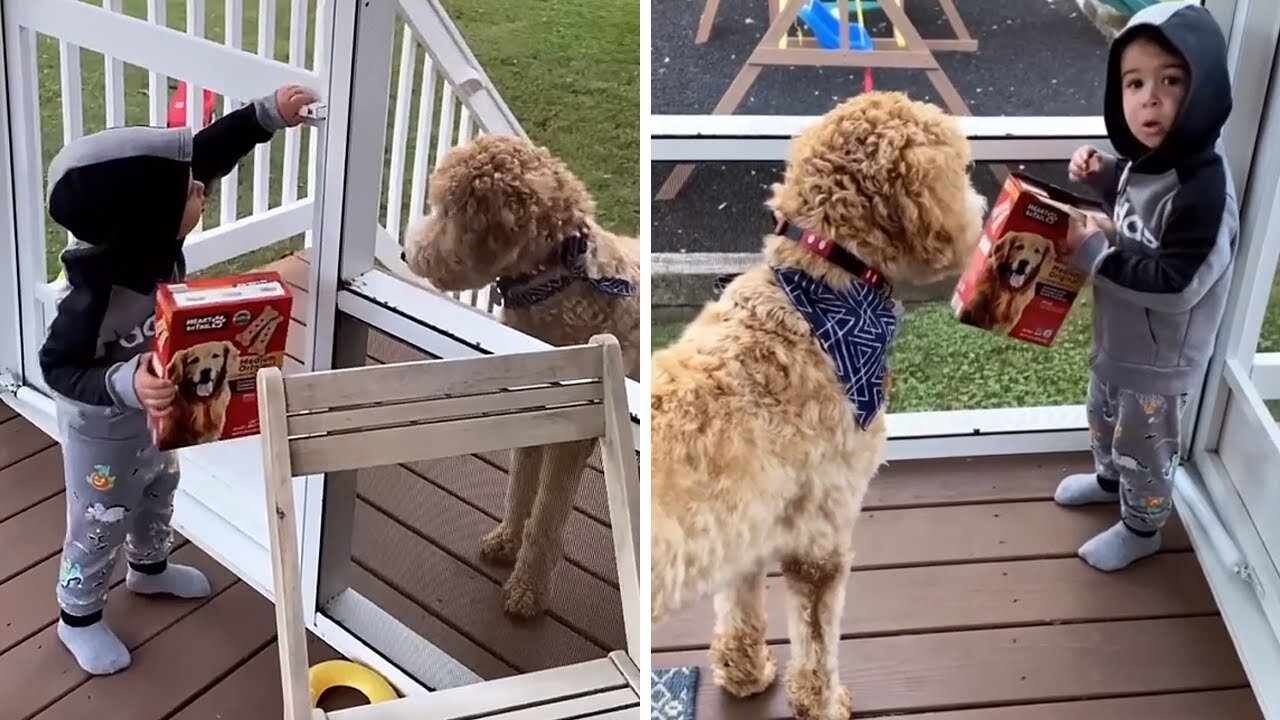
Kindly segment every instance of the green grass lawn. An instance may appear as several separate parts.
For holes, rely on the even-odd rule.
[[[554,0],[522,5],[518,12],[501,0],[442,0],[473,51],[531,139],[561,156],[595,195],[601,221],[622,232],[637,233],[639,226],[639,6],[618,0]],[[63,143],[59,49],[56,40],[41,35],[37,46],[44,168]],[[105,127],[104,59],[97,52],[81,50],[84,130],[88,134]],[[148,124],[149,101],[146,69],[125,65],[125,123]],[[269,262],[301,247],[300,235],[209,269],[202,274],[237,272]],[[236,217],[246,217],[252,210],[252,154],[241,163]],[[50,280],[59,273],[58,256],[65,244],[66,234],[46,217],[47,260]],[[271,206],[280,206],[284,132],[271,142]],[[288,58],[289,3],[276,3],[276,59]],[[224,37],[224,3],[206,2],[205,36],[220,43]],[[243,48],[256,52],[258,1],[244,0]],[[167,26],[186,29],[186,1],[167,0]],[[307,194],[305,165],[311,130],[303,126],[299,198]],[[217,226],[221,207],[216,194],[209,203],[204,225],[207,230]],[[398,75],[400,33],[386,43],[393,62],[392,90]],[[145,18],[146,0],[124,0],[126,13]],[[416,117],[416,91],[410,117]],[[402,208],[409,206],[407,186]],[[306,56],[313,52],[309,39]]]
[[[893,412],[902,412],[1062,405],[1084,403],[1087,384],[1087,357],[1091,340],[1090,297],[1085,293],[1077,302],[1057,339],[1048,349],[958,324],[947,302],[921,303],[908,308],[893,356],[894,384],[890,401]],[[1258,348],[1262,352],[1280,351],[1280,279],[1276,280]],[[653,326],[652,345],[656,351],[678,338],[684,323],[666,323]]]

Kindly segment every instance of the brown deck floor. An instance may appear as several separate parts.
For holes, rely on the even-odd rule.
[[[1145,716],[1171,720],[1197,720],[1210,717],[1257,720],[1262,717],[1189,542],[1176,517],[1170,522],[1164,551],[1122,572],[1106,574],[1093,570],[1074,555],[1080,543],[1116,521],[1117,508],[1064,509],[1052,503],[1053,488],[1064,473],[1089,470],[1088,454],[1065,454],[894,462],[873,482],[855,535],[857,556],[849,580],[841,632],[840,675],[852,692],[855,717],[901,716],[921,720],[1119,720]],[[781,680],[753,699],[736,700],[715,686],[706,663],[714,616],[709,599],[653,630],[653,668],[694,665],[703,667],[697,698],[699,720],[773,720],[790,717]],[[768,636],[782,673],[788,650],[784,586],[776,574],[768,581]]]
[[[183,602],[136,596],[123,590],[123,568],[114,579],[108,618],[135,657],[129,671],[99,679],[85,675],[55,638],[57,611],[53,593],[65,523],[61,453],[55,442],[0,401],[0,643],[0,720],[96,717],[100,720],[202,720],[279,717],[281,704],[273,609],[269,602],[188,541],[179,537],[174,559],[199,567],[209,575],[215,591],[208,600]],[[566,539],[566,561],[557,572],[548,615],[531,622],[514,622],[501,613],[501,584],[508,572],[479,560],[478,541],[502,513],[508,452],[456,457],[361,472],[353,546],[354,588],[486,679],[600,658],[625,645],[605,490],[597,456],[585,476]],[[370,338],[370,363],[422,359],[423,354],[376,332]],[[293,256],[275,264],[297,291],[295,319],[306,313],[306,264]],[[306,342],[305,327],[296,319],[289,338],[292,372]],[[359,697],[341,690],[320,703],[329,710],[359,703]],[[310,661],[338,657],[330,647],[312,636]]]
[[[268,601],[182,537],[177,538],[174,560],[200,568],[209,576],[213,590],[211,597],[197,601],[148,598],[125,591],[123,563],[113,578],[107,618],[133,654],[133,665],[123,674],[95,678],[82,672],[56,638],[57,608],[53,597],[65,524],[61,454],[55,442],[0,402],[0,559],[0,716],[7,720],[56,720],[91,717],[101,720],[202,720],[280,717],[281,701],[273,608]],[[322,698],[322,706],[330,710],[358,703],[358,697],[342,692]],[[309,654],[313,662],[338,657],[333,650],[312,635]]]

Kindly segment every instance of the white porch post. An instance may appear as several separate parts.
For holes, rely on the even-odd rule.
[[[1269,298],[1271,282],[1277,263],[1276,243],[1267,241],[1268,230],[1275,221],[1275,202],[1280,199],[1280,185],[1276,180],[1280,167],[1280,121],[1267,107],[1268,90],[1279,72],[1274,63],[1280,31],[1280,4],[1269,2],[1247,2],[1235,12],[1235,24],[1244,28],[1231,34],[1237,43],[1230,54],[1238,59],[1233,91],[1235,106],[1223,139],[1231,162],[1244,162],[1249,174],[1233,166],[1234,176],[1245,180],[1237,189],[1241,205],[1240,228],[1235,267],[1223,322],[1218,333],[1216,353],[1210,365],[1192,439],[1190,458],[1217,449],[1227,395],[1223,374],[1228,360],[1237,360],[1246,368],[1251,368]]]
[[[19,385],[23,383],[23,337],[21,323],[19,289],[21,285],[18,258],[18,244],[14,214],[14,174],[11,148],[10,113],[6,56],[6,38],[0,32],[0,169],[0,206],[11,209],[0,218],[0,395],[7,391],[3,384],[6,378]],[[4,13],[0,7],[0,19]]]
[[[322,134],[315,207],[314,243],[311,250],[307,369],[313,371],[363,364],[367,353],[367,335],[362,325],[337,316],[337,296],[340,283],[372,269],[379,206],[391,66],[391,47],[397,3],[338,0],[325,4],[329,57],[326,65],[328,117]],[[351,561],[351,537],[356,497],[355,472],[345,472],[307,478],[302,567],[307,606],[313,615],[349,587],[348,572]]]
[[[4,64],[8,138],[11,163],[12,217],[17,270],[20,287],[19,300],[23,382],[45,392],[46,388],[38,362],[38,352],[45,336],[46,326],[43,307],[35,288],[47,279],[45,252],[44,194],[37,70],[36,37],[34,32],[18,25],[13,16],[14,9],[6,3],[3,10]]]

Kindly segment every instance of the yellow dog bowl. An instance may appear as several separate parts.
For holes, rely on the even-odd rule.
[[[310,668],[309,675],[310,698],[312,707],[316,707],[318,700],[327,690],[338,687],[346,687],[359,692],[372,704],[398,699],[396,691],[382,676],[365,666],[345,660],[332,660],[319,663]]]

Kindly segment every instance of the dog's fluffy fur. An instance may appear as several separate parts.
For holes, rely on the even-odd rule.
[[[458,291],[484,287],[500,277],[529,277],[555,264],[561,242],[577,230],[587,227],[594,249],[587,266],[593,277],[624,277],[640,288],[640,252],[638,239],[615,234],[596,223],[594,201],[581,181],[549,151],[512,136],[484,135],[449,152],[434,174],[428,192],[429,215],[415,220],[406,231],[406,261],[412,271],[443,291]],[[514,450],[505,518],[482,542],[482,555],[491,561],[515,565],[503,591],[505,611],[518,617],[531,617],[544,610],[548,580],[561,558],[563,528],[573,506],[581,472],[595,445],[594,440]],[[607,333],[619,339],[628,376],[638,380],[640,347],[639,324],[641,298],[607,295],[579,280],[545,301],[529,307],[502,308],[503,323],[555,346],[586,344],[595,335]]]
[[[885,428],[883,412],[864,433],[857,425],[831,361],[776,281],[768,265],[794,266],[833,286],[850,286],[850,274],[783,237],[769,234],[764,241],[764,261],[732,282],[718,301],[708,304],[675,344],[654,355],[652,374],[652,619],[656,624],[705,594],[714,593],[717,619],[710,657],[716,683],[736,696],[761,692],[773,681],[777,666],[765,644],[764,575],[780,561],[790,597],[789,623],[792,649],[786,692],[797,719],[834,720],[850,717],[850,697],[836,675],[841,609],[853,556],[852,533],[867,485],[882,463]],[[935,106],[911,101],[901,93],[870,93],[838,105],[792,143],[783,183],[775,184],[768,205],[794,223],[839,243],[895,282],[928,282],[958,273],[976,245],[986,201],[973,190],[968,179],[969,146],[955,122]]]
[[[176,385],[177,391],[173,405],[173,413],[165,420],[163,431],[166,442],[178,446],[187,446],[216,441],[221,438],[232,393],[227,377],[238,360],[238,349],[229,341],[214,341],[202,343],[176,351],[166,367],[166,377]],[[208,391],[200,392],[196,389],[203,384],[208,386]]]
[[[1036,282],[1041,273],[1051,266],[1055,258],[1054,242],[1035,233],[1012,232],[1007,234],[993,247],[975,286],[973,297],[960,312],[959,320],[967,324],[1001,333],[1008,333],[1017,323],[1026,307],[1036,295]]]

